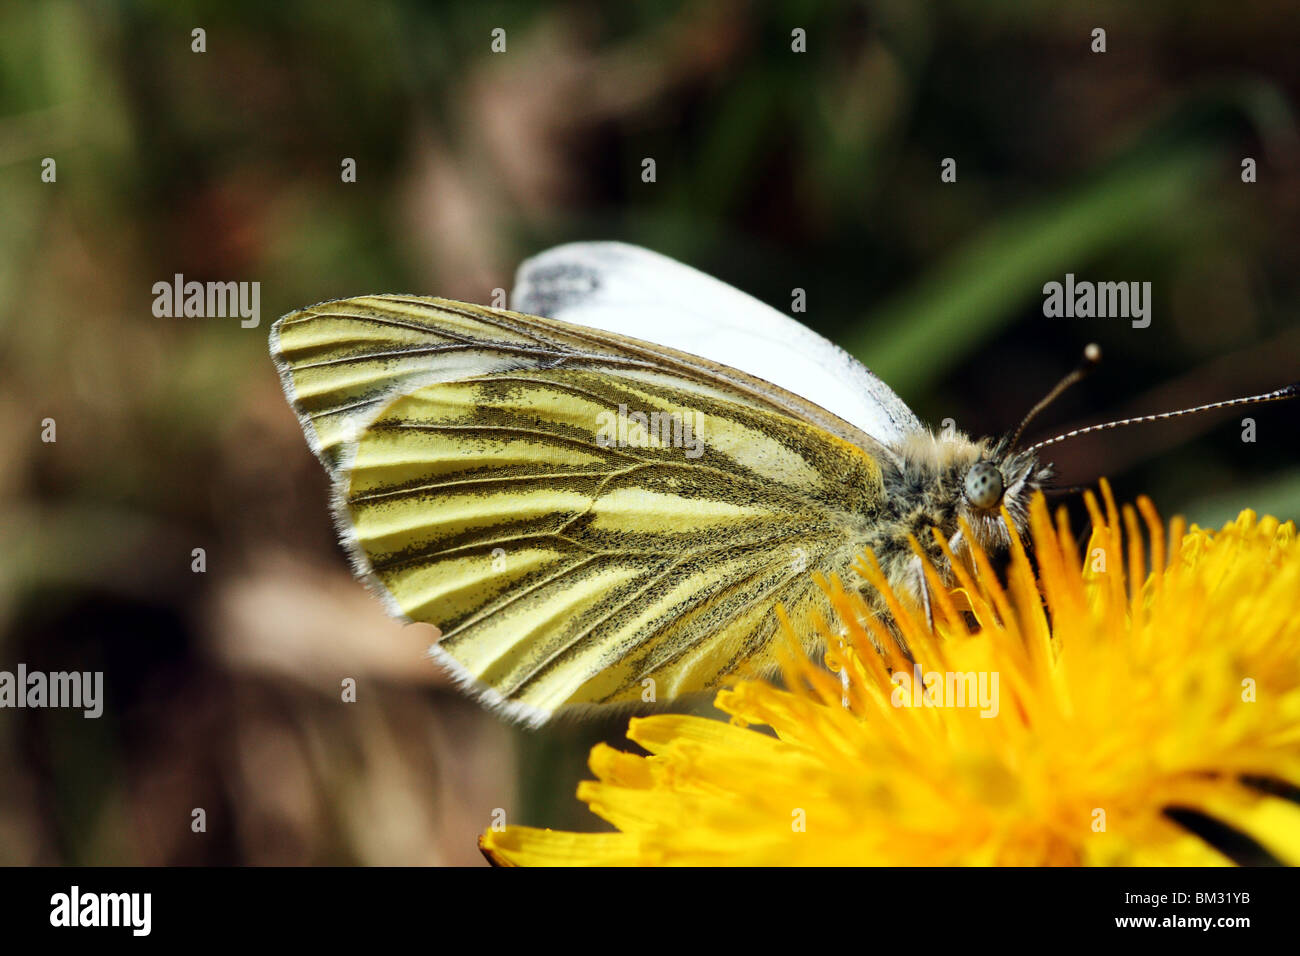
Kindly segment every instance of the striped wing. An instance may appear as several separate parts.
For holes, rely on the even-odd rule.
[[[355,563],[395,614],[438,625],[444,634],[432,653],[493,705],[538,724],[563,707],[669,698],[713,687],[736,669],[771,665],[777,600],[797,619],[826,609],[811,572],[846,573],[883,494],[870,439],[828,413],[759,379],[659,346],[564,323],[437,299],[380,296],[325,303],[279,320],[272,340],[289,395],[316,450],[334,477],[337,519]]]
[[[844,350],[792,318],[715,278],[653,251],[619,242],[575,242],[547,250],[520,264],[510,304],[519,311],[628,335],[652,328],[656,342],[691,353],[719,360],[801,396],[838,415],[890,448],[924,427],[899,397],[882,381]]]

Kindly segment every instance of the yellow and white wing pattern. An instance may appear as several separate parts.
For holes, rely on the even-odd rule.
[[[875,441],[828,412],[767,382],[697,357],[608,332],[449,300],[408,296],[371,296],[325,303],[282,317],[272,332],[272,348],[289,396],[313,448],[333,477],[337,525],[358,569],[396,615],[439,626],[443,637],[430,653],[489,704],[537,725],[561,709],[672,698],[713,688],[734,671],[772,666],[778,601],[795,620],[830,611],[812,573],[847,574],[883,494]]]

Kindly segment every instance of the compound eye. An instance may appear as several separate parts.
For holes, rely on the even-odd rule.
[[[1001,473],[993,463],[981,460],[971,467],[965,478],[965,495],[973,506],[987,510],[996,507],[1001,501],[1004,489]]]

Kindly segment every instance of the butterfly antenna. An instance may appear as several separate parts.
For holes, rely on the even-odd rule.
[[[1079,365],[1056,384],[1043,399],[1033,406],[1004,444],[1005,448],[1014,448],[1027,426],[1045,409],[1049,406],[1066,390],[1084,378],[1101,362],[1101,350],[1099,344],[1091,343],[1085,347],[1082,360]]]
[[[1179,410],[1113,421],[1080,428],[1037,443],[1025,450],[1029,452],[1058,443],[1067,439],[1098,431],[1136,424],[1151,422],[1230,407],[1265,403],[1290,399],[1300,395],[1300,383],[1294,383],[1285,387],[1266,393],[1206,404]]]

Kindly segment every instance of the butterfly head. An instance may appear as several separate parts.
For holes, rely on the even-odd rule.
[[[905,556],[910,555],[909,535],[914,537],[941,574],[946,561],[926,528],[936,528],[956,553],[965,549],[964,524],[981,549],[993,556],[1008,549],[1011,537],[1002,513],[1004,509],[1018,533],[1027,527],[1029,503],[1034,493],[1049,483],[1053,475],[1050,465],[1041,465],[1035,453],[1010,448],[1006,442],[992,439],[974,440],[955,430],[946,429],[941,433],[919,432],[900,445],[902,467],[885,483],[899,520],[885,532],[897,534],[896,550]]]
[[[964,494],[968,502],[974,507],[987,510],[995,508],[1001,503],[1006,484],[997,465],[982,458],[969,468],[964,479]]]
[[[1050,465],[1041,465],[1035,453],[994,447],[980,446],[980,456],[964,470],[958,511],[986,551],[999,553],[1009,545],[1010,539],[1002,514],[1004,508],[1018,533],[1026,529],[1030,498],[1050,482],[1053,473]]]
[[[954,519],[963,518],[983,549],[992,556],[1004,552],[1010,544],[1010,530],[1003,518],[1004,508],[1011,525],[1023,540],[1027,528],[1029,503],[1033,495],[1050,483],[1055,473],[1051,463],[1040,464],[1040,450],[1078,436],[1109,429],[1204,412],[1220,408],[1284,400],[1300,395],[1300,383],[1265,393],[1177,410],[1108,422],[1075,429],[1025,447],[1019,442],[1028,425],[1065,390],[1083,378],[1100,362],[1100,348],[1093,343],[1086,348],[1081,363],[1036,404],[1014,430],[1000,439],[973,442],[961,435],[950,435],[946,441],[935,438],[945,450],[937,456],[946,463],[949,475],[960,475],[959,481],[948,480],[947,488],[956,489],[957,507],[950,511]],[[936,523],[942,530],[948,531],[953,551],[962,550],[962,535]]]
[[[965,471],[962,486],[962,515],[986,552],[999,554],[1010,545],[1010,533],[1001,515],[1004,508],[1016,531],[1023,536],[1027,526],[1029,499],[1052,479],[1052,465],[1040,465],[1035,446],[1027,449],[1018,447],[1020,438],[1027,426],[1065,390],[1086,376],[1100,362],[1100,347],[1091,343],[1085,350],[1081,363],[1032,408],[1015,430],[995,442],[977,444],[978,457]]]

